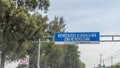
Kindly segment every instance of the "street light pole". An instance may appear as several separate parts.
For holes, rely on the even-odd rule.
[[[38,63],[37,68],[40,68],[40,50],[41,40],[39,39],[38,51]]]

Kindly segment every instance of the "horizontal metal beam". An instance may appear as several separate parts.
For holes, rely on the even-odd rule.
[[[120,35],[100,35],[100,38],[106,38],[110,37],[112,39],[101,39],[100,42],[120,42],[120,39],[115,40],[117,39],[114,38],[120,38]],[[44,36],[44,38],[49,38],[47,39],[51,38],[54,39],[54,36]],[[52,41],[40,41],[43,42],[56,42],[54,40]],[[38,43],[38,41],[32,41],[32,43]],[[3,41],[0,41],[0,43],[1,45]],[[82,43],[81,41],[80,43]]]
[[[108,39],[104,40],[105,39],[99,41],[102,42],[120,42],[120,40],[118,39],[116,40],[115,38],[120,38],[120,35],[100,35],[100,38],[108,38],[108,37],[112,39]]]
[[[42,43],[46,43],[44,42],[48,43],[52,42],[51,43],[53,42],[54,44],[54,41],[41,41]],[[39,43],[39,41],[32,41],[32,43]]]
[[[100,42],[120,42],[120,40],[100,40]]]
[[[120,35],[100,35],[100,37],[120,37]]]

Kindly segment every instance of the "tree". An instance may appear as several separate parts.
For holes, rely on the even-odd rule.
[[[57,32],[65,32],[65,27],[66,25],[63,17],[60,17],[60,18],[57,16],[56,16],[53,21],[50,22],[48,31],[48,35],[53,36],[54,36],[54,33]]]
[[[64,50],[63,46],[57,46],[54,44],[51,45],[54,49],[53,48],[51,52],[47,52],[51,54],[47,54],[49,55],[48,60],[48,66],[52,68],[60,68],[61,65],[63,61],[64,54]],[[51,21],[48,25],[47,37],[48,36],[54,36],[54,33],[57,32],[64,32],[65,30],[65,25],[66,25],[64,20],[63,17],[59,17],[57,15],[54,19],[54,20]],[[48,39],[51,41],[53,41],[53,39]],[[48,47],[47,49],[49,49]]]
[[[41,58],[40,63],[42,68],[45,68],[51,66],[55,65],[56,64],[53,63],[57,63],[56,65],[56,66],[53,67],[56,67],[58,63],[59,64],[60,67],[60,64],[59,63],[63,63],[60,61],[64,59],[62,58],[64,54],[62,53],[64,53],[62,47],[63,46],[56,46],[52,43],[42,43],[41,46],[42,44],[41,49]],[[38,35],[33,35],[34,38],[38,38],[37,37],[35,37],[39,35],[44,36],[40,38],[43,40],[45,40],[44,37],[45,36],[52,36],[55,34],[51,32],[50,33],[52,33],[52,35],[49,34],[49,31],[54,31],[54,32],[57,31],[54,27],[56,26],[55,24],[56,23],[57,25],[58,26],[55,28],[60,28],[61,30],[60,31],[63,31],[63,28],[62,27],[64,23],[64,20],[62,16],[60,19],[57,18],[59,17],[56,17],[57,20],[54,19],[52,22],[51,20],[51,24],[48,24],[44,25],[46,24],[42,25],[40,23],[40,26],[42,30],[41,30],[36,31],[39,33],[36,33],[36,32],[34,33]],[[28,50],[28,53],[31,57],[30,64],[30,68],[32,68],[36,67],[37,58],[38,46],[37,45],[39,44],[34,44],[30,46]],[[37,17],[36,20],[38,22],[42,22],[43,20],[43,23],[46,22],[47,18],[41,19],[40,18],[42,17]],[[56,59],[52,60],[53,56],[55,58]],[[33,16],[35,16],[39,15],[37,14],[35,15]],[[48,30],[48,31],[46,31],[46,27]],[[54,28],[54,29],[50,29],[50,28]],[[49,39],[52,41],[50,37]],[[56,56],[53,55],[56,54]],[[54,22],[55,21],[56,21],[55,23]],[[53,61],[55,62],[52,62]]]
[[[47,0],[19,0],[18,1],[16,0],[0,0],[0,14],[1,12],[0,19],[0,30],[4,31],[3,32],[3,44],[1,48],[1,53],[2,51],[1,58],[1,68],[4,68],[5,57],[7,56],[11,57],[12,60],[14,58],[12,57],[18,56],[17,58],[22,56],[23,55],[27,53],[27,50],[29,46],[27,45],[29,45],[31,40],[34,34],[35,35],[37,35],[35,34],[40,32],[37,32],[39,30],[40,26],[40,25],[37,24],[39,23],[35,23],[37,22],[33,20],[36,18],[32,19],[33,16],[30,13],[29,15],[29,10],[32,9],[36,10],[38,6],[39,6],[38,10],[39,9],[47,11],[49,6],[49,1]],[[14,55],[17,54],[19,52],[21,52],[21,54],[19,55]],[[13,1],[17,1],[17,4],[13,3],[15,2]],[[15,6],[17,5],[18,7]]]
[[[80,68],[86,68],[84,63],[81,61],[80,62]]]
[[[107,66],[107,68],[120,68],[120,63],[117,63],[111,66]]]
[[[27,10],[31,11],[35,11],[37,9],[44,10],[46,13],[48,10],[48,6],[49,8],[50,4],[49,0],[11,0],[12,4],[13,2],[14,4],[17,8],[20,8],[24,6]]]
[[[77,51],[78,47],[74,45],[66,45],[68,46],[64,45],[56,45],[52,44],[51,46],[55,47],[54,48],[54,50],[53,48],[49,55],[50,56],[46,58],[48,59],[43,61],[46,61],[44,62],[48,61],[48,63],[45,63],[49,66],[47,67],[54,68],[85,68],[85,66],[79,59],[79,52]],[[54,36],[54,33],[57,32],[64,32],[65,30],[65,25],[66,25],[64,20],[63,17],[58,18],[60,17],[55,17],[53,21],[50,22],[48,32],[48,36]],[[44,57],[45,59],[46,54]],[[51,41],[53,40],[51,39],[50,39]],[[48,49],[50,48],[45,48]],[[43,63],[42,65],[44,65]]]
[[[26,54],[28,54],[31,56],[30,59],[30,67],[32,68],[36,67],[37,55],[37,46],[32,46],[34,45],[38,45],[37,43],[33,44],[33,42],[31,45],[31,41],[35,41],[39,39],[37,38],[41,38],[41,40],[47,40],[43,37],[46,36],[54,36],[54,33],[57,32],[64,32],[65,30],[65,25],[66,25],[64,20],[63,17],[55,17],[53,21],[52,21],[48,24],[46,23],[48,19],[46,16],[44,18],[40,13],[36,13],[30,14],[31,11],[38,11],[42,10],[46,12],[47,11],[50,4],[49,5],[49,0],[0,0],[0,14],[1,12],[0,19],[0,30],[2,31],[3,39],[2,41],[3,43],[0,50],[2,52],[1,57],[1,68],[4,68],[4,63],[6,58],[8,58],[10,62],[11,61],[16,60],[21,57],[22,57]],[[40,62],[42,68],[50,67],[55,68],[62,68],[60,67],[67,68],[72,68],[74,67],[79,68],[80,66],[78,57],[79,57],[77,50],[77,47],[71,45],[70,47],[64,46],[57,46],[53,43],[42,43],[41,50],[41,58],[42,60]],[[68,64],[71,64],[69,67]],[[72,52],[69,51],[73,50],[72,51]],[[51,38],[50,40],[52,40]],[[19,56],[18,54],[19,52]]]
[[[41,40],[44,40],[44,36],[46,36],[46,32],[48,25],[47,23],[46,25],[47,19],[48,21],[47,17],[43,17],[39,14],[34,14],[32,18],[35,18],[35,20],[38,26],[38,28],[35,32],[32,37],[33,39],[33,41],[38,41],[39,38],[41,38]],[[38,47],[38,43],[34,43],[30,45],[27,51],[28,53],[31,57],[29,58],[31,58],[30,62],[30,66],[31,68],[35,67],[37,63],[36,64],[37,60],[36,58],[37,58]],[[31,20],[32,20],[32,19],[31,18]]]
[[[74,45],[68,45],[63,47],[67,50],[65,52],[64,62],[63,62],[61,67],[64,68],[80,68],[80,63],[79,56],[79,52],[77,51],[78,47]]]

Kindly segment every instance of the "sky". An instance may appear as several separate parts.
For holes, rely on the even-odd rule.
[[[49,10],[48,15],[51,21],[54,17],[55,16],[63,16],[65,20],[66,26],[66,31],[71,32],[100,32],[100,35],[119,35],[120,33],[119,29],[120,29],[120,10],[120,0],[63,0],[49,0],[51,1]],[[103,62],[107,65],[111,65],[110,60],[111,55],[113,56],[117,55],[116,54],[119,54],[120,44],[119,42],[102,42],[99,44],[78,44],[79,48],[78,50],[81,52],[80,57],[81,60],[86,64],[86,68],[91,68],[98,65],[100,62],[100,54],[104,55],[101,57],[106,60]],[[113,59],[113,64],[118,63],[116,62],[120,61],[119,57],[120,57],[119,55],[118,55]]]
[[[119,24],[120,18],[119,20],[120,14],[120,4],[119,6],[120,1],[118,0],[63,0],[65,1],[61,0],[49,0],[51,1],[51,5],[49,9],[49,12],[48,13],[50,18],[53,18],[55,16],[63,16],[65,19],[66,25],[67,23],[66,29],[67,27],[67,31],[78,32],[80,31],[81,32],[86,32],[84,31],[88,32],[88,31],[90,32],[97,31],[103,34],[105,34],[109,32],[109,33],[114,34],[112,33],[117,34],[119,34],[119,31],[118,31],[120,23]],[[72,30],[71,28],[72,25]]]
[[[54,19],[54,16],[63,16],[65,20],[66,26],[66,31],[71,32],[100,32],[100,35],[119,35],[120,33],[119,29],[120,29],[120,10],[120,0],[50,0],[50,5],[48,13],[45,15],[48,15],[51,21],[52,20]],[[102,53],[103,54],[103,58],[108,58],[105,60],[105,64],[108,65],[110,65],[110,60],[109,56],[112,55],[117,54],[119,51],[120,47],[120,43],[112,42],[104,42],[106,43],[94,44],[78,44],[79,48],[78,50],[81,52],[80,57],[81,60],[86,64],[86,68],[92,68],[93,66],[97,66],[99,63],[99,59],[100,59],[99,55]],[[118,59],[120,56],[118,56],[114,58],[114,62],[112,63],[117,63],[120,59]],[[7,64],[5,68],[9,68],[10,66]],[[15,67],[10,67],[13,68]]]

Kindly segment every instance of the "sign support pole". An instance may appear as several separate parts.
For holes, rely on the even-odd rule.
[[[28,68],[29,68],[30,56],[28,56],[29,60],[27,67]]]
[[[29,68],[29,64],[28,63],[27,68]]]
[[[41,40],[39,39],[38,51],[38,63],[37,68],[40,68],[40,48]]]

